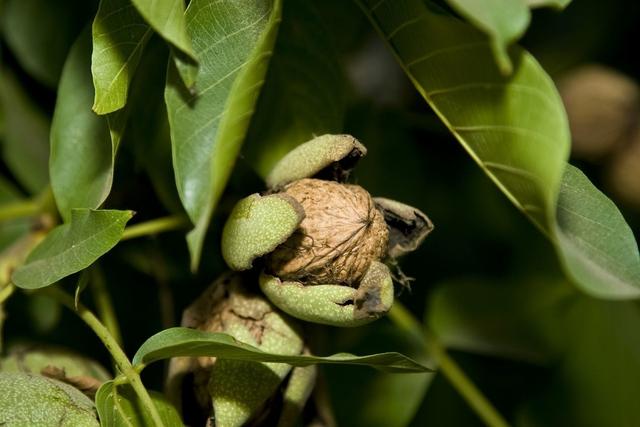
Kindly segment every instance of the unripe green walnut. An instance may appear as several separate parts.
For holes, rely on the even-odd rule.
[[[0,426],[41,426],[98,427],[99,423],[93,402],[86,396],[74,387],[56,380],[38,375],[20,372],[1,372],[0,377]]]
[[[29,345],[19,345],[11,348],[7,357],[0,359],[0,372],[4,373],[17,372],[38,374],[61,381],[74,387],[89,397],[93,397],[102,383],[111,379],[110,374],[100,365],[96,362],[72,351],[62,348],[49,346]]]
[[[393,285],[389,269],[382,261],[390,260],[416,249],[433,227],[428,218],[417,209],[386,199],[373,199],[363,187],[342,183],[358,159],[366,154],[366,148],[350,135],[323,135],[298,146],[276,164],[266,180],[270,188],[265,195],[254,194],[240,201],[232,211],[223,230],[222,241],[222,256],[233,270],[250,270],[257,258],[263,258],[261,264],[260,287],[272,303],[290,315],[307,321],[338,326],[358,326],[381,317],[390,309],[393,302]]]
[[[212,427],[240,427],[261,412],[265,403],[276,391],[291,369],[291,365],[280,363],[266,363],[200,357],[196,358],[172,358],[169,371],[168,387],[171,398],[179,404],[180,396],[191,393],[203,411],[211,414],[213,420]],[[280,313],[263,297],[246,291],[238,274],[224,274],[186,309],[183,315],[182,326],[194,328],[210,332],[224,332],[243,342],[265,351],[286,355],[297,355],[302,353],[303,343],[298,327],[291,319]],[[184,390],[184,385],[190,385],[192,390]],[[189,382],[184,381],[187,376],[192,377]],[[185,421],[193,423],[193,418]]]
[[[296,231],[282,244],[275,249],[268,258],[267,267],[269,272],[284,280],[297,280],[309,285],[334,283],[352,286],[362,278],[372,262],[382,259],[387,249],[388,237],[388,228],[381,213],[376,207],[370,194],[360,186],[343,184],[315,179],[302,179],[289,184],[284,188],[283,193],[295,199],[303,208],[305,216]]]

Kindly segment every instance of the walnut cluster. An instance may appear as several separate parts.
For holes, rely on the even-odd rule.
[[[373,261],[382,259],[387,250],[389,231],[382,214],[377,208],[370,194],[360,186],[316,179],[302,179],[284,186],[283,193],[293,197],[304,208],[305,216],[298,228],[290,237],[271,254],[268,260],[268,268],[275,275],[284,280],[297,280],[309,285],[318,284],[342,284],[351,286],[358,283]]]

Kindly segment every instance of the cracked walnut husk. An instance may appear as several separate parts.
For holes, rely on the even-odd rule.
[[[269,300],[283,311],[302,320],[337,326],[357,326],[374,320],[386,314],[393,304],[393,285],[391,273],[386,264],[396,265],[395,259],[417,248],[434,227],[429,219],[418,209],[385,198],[374,198],[361,186],[345,183],[351,169],[368,150],[351,135],[323,135],[298,146],[279,161],[266,179],[269,188],[264,194],[254,194],[240,201],[232,211],[223,230],[222,255],[232,269],[240,271],[250,269],[255,265],[262,270],[259,282],[262,290]]]
[[[186,358],[172,358],[169,370],[167,389],[169,395],[186,416],[195,418],[187,421],[195,425],[203,425],[206,417],[210,426],[242,426],[270,410],[267,403],[290,373],[291,365],[279,363],[266,363],[208,357]],[[229,273],[220,277],[195,301],[183,313],[182,326],[209,332],[222,332],[230,335],[239,341],[254,346],[263,351],[286,355],[300,355],[303,351],[303,342],[298,324],[280,312],[262,296],[248,292],[242,282],[242,277],[235,273]],[[198,408],[187,408],[182,406],[194,402]]]

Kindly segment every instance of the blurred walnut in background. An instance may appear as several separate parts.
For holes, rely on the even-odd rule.
[[[640,211],[640,86],[631,78],[613,69],[598,64],[588,64],[570,71],[558,80],[558,87],[568,115],[572,138],[572,155],[579,159],[604,166],[604,179],[607,185],[619,200]]]
[[[628,145],[615,153],[608,163],[605,177],[607,185],[614,191],[616,197],[637,211],[640,211],[640,126],[638,126]]]
[[[558,87],[567,111],[572,137],[572,152],[578,158],[595,161],[602,159],[614,150],[627,143],[639,121],[640,115],[640,89],[634,81],[616,70],[599,65],[585,65],[569,72],[558,80]]]

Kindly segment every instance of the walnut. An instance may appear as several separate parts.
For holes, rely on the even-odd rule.
[[[335,326],[358,326],[375,320],[386,314],[393,304],[394,294],[392,275],[386,263],[395,265],[395,259],[417,248],[434,227],[429,219],[417,209],[388,199],[374,198],[361,186],[345,183],[353,166],[368,150],[351,135],[322,135],[298,146],[279,161],[266,178],[269,189],[263,194],[253,194],[239,201],[231,212],[222,233],[222,254],[229,267],[237,271],[250,270],[255,260],[260,271],[259,284],[262,291],[275,306],[298,319]]]
[[[372,261],[381,259],[387,251],[388,229],[383,217],[368,192],[359,186],[315,179],[302,179],[285,186],[284,193],[294,198],[304,208],[305,216],[298,228],[288,240],[271,253],[268,263],[268,267],[272,273],[284,280],[299,280],[309,285],[334,283],[352,285],[358,282],[365,273]]]

